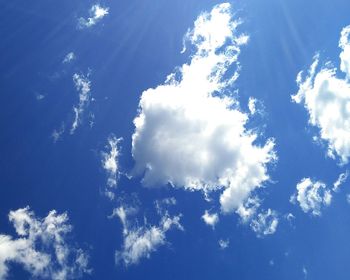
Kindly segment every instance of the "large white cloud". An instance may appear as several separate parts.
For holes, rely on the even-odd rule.
[[[36,218],[34,213],[28,207],[9,212],[9,221],[13,224],[17,234],[19,237],[16,239],[8,235],[0,234],[0,279],[6,279],[11,262],[18,263],[34,277],[59,280],[80,278],[85,273],[90,273],[91,271],[88,267],[88,255],[81,249],[70,246],[66,241],[66,235],[72,231],[72,227],[68,223],[68,217],[66,213],[59,215],[53,209],[44,219]]]
[[[144,174],[143,183],[148,186],[169,184],[189,190],[200,190],[206,192],[222,189],[220,201],[223,212],[231,212],[240,207],[253,191],[269,179],[266,165],[275,159],[274,144],[272,138],[260,146],[256,142],[258,135],[252,131],[248,131],[245,127],[250,115],[241,111],[235,96],[229,92],[229,87],[238,76],[237,71],[230,76],[227,71],[240,68],[237,60],[241,46],[247,42],[248,37],[237,33],[238,21],[233,20],[230,11],[230,4],[226,3],[214,7],[210,13],[202,13],[195,22],[194,28],[187,33],[186,40],[194,46],[196,51],[189,63],[184,65],[175,73],[169,75],[165,83],[142,93],[139,105],[139,115],[134,119],[135,128],[132,144],[132,153],[135,160],[135,174]]]
[[[139,263],[142,258],[149,258],[152,252],[154,252],[161,246],[166,244],[166,232],[173,228],[184,230],[180,222],[181,215],[174,216],[170,216],[167,211],[163,212],[159,225],[151,225],[146,222],[143,226],[137,224],[133,225],[130,221],[129,216],[135,212],[135,208],[129,208],[125,206],[120,207],[115,209],[113,215],[119,217],[120,220],[123,226],[123,236],[124,240],[121,250],[116,251],[115,258],[117,264],[122,263],[126,266]]]
[[[331,66],[331,63],[327,63],[325,66],[318,70],[319,59],[319,55],[315,56],[314,61],[305,78],[302,71],[298,74],[297,83],[299,87],[299,91],[291,98],[297,103],[303,103],[309,114],[309,121],[311,125],[316,126],[320,129],[320,138],[328,143],[328,155],[333,158],[338,155],[342,164],[347,163],[350,156],[350,85],[349,81],[350,75],[350,44],[349,40],[350,26],[346,26],[342,31],[339,46],[342,50],[340,54],[340,70],[345,74],[345,78],[341,78],[337,77],[337,69]]]

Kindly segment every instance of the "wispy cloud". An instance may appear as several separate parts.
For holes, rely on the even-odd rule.
[[[73,247],[65,241],[66,235],[72,231],[72,226],[68,224],[68,217],[66,213],[60,215],[54,210],[49,213],[44,219],[37,218],[34,213],[28,207],[9,212],[9,219],[16,231],[18,238],[16,239],[11,236],[0,234],[0,279],[4,279],[8,274],[10,267],[10,263],[16,263],[21,265],[35,278],[53,279],[57,280],[81,278],[84,273],[89,273],[92,271],[88,267],[88,256],[82,249]]]
[[[119,166],[118,159],[120,152],[119,144],[122,139],[123,138],[117,138],[113,135],[108,138],[108,148],[107,146],[108,151],[106,152],[102,152],[102,166],[105,171],[106,171],[107,175],[107,184],[106,195],[112,199],[114,198],[114,194],[111,189],[116,188],[119,175]]]
[[[257,235],[261,237],[265,235],[270,235],[275,233],[279,222],[277,213],[273,210],[269,209],[267,211],[260,213],[251,221],[250,225],[253,230]]]
[[[129,216],[135,213],[135,209],[122,206],[114,210],[114,216],[118,216],[123,226],[123,236],[124,240],[121,250],[116,251],[115,258],[117,264],[123,263],[126,266],[139,263],[142,258],[147,258],[161,246],[166,244],[166,232],[173,228],[184,230],[180,222],[181,215],[174,216],[170,216],[167,211],[162,216],[159,225],[149,225],[145,219],[145,224],[141,226],[136,223],[131,223]]]
[[[70,132],[70,134],[73,134],[81,122],[81,116],[91,100],[91,82],[88,78],[88,76],[83,76],[85,75],[75,73],[73,76],[73,80],[75,87],[79,94],[79,103],[75,106],[73,107],[74,115],[74,120],[71,127]]]
[[[78,28],[82,29],[85,28],[89,28],[95,25],[96,24],[103,18],[107,15],[109,14],[109,8],[107,7],[103,7],[98,4],[96,4],[92,6],[89,11],[89,17],[87,18],[82,18],[84,17],[79,18],[78,24]]]

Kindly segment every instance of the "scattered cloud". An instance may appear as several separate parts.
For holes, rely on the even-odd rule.
[[[69,52],[64,58],[62,62],[63,63],[69,63],[74,60],[76,59],[76,54],[75,56],[74,52]]]
[[[105,193],[112,199],[114,198],[114,194],[111,189],[116,188],[119,175],[119,167],[118,158],[120,154],[120,150],[119,145],[122,138],[117,138],[113,135],[108,138],[108,152],[102,152],[102,166],[105,171],[106,171],[107,175],[107,188]]]
[[[269,209],[267,211],[260,213],[251,221],[250,225],[253,231],[260,237],[264,236],[265,235],[270,235],[275,233],[277,229],[278,223],[279,223],[278,218],[276,211]]]
[[[328,144],[328,148],[327,155],[332,158],[339,157],[341,164],[346,164],[350,156],[350,85],[349,81],[350,75],[350,41],[349,43],[350,25],[342,29],[339,46],[342,50],[340,54],[340,71],[344,73],[346,77],[342,79],[337,77],[337,73],[338,69],[333,67],[330,61],[318,70],[319,60],[319,55],[316,56],[305,78],[304,72],[299,73],[296,80],[299,88],[298,92],[291,99],[297,103],[303,103],[309,114],[309,123],[319,128],[319,137]]]
[[[107,15],[109,14],[109,8],[107,7],[103,7],[98,4],[96,4],[92,6],[89,11],[89,17],[85,19],[84,17],[79,18],[78,24],[78,28],[80,29],[89,28],[93,26],[99,22],[103,18]]]
[[[180,222],[181,215],[174,216],[170,216],[167,211],[162,216],[158,226],[147,224],[146,218],[143,226],[137,225],[132,225],[127,217],[135,212],[135,209],[122,206],[114,210],[113,216],[118,216],[123,226],[123,237],[124,239],[122,249],[115,252],[115,260],[117,264],[123,263],[126,266],[139,263],[142,258],[150,258],[151,253],[155,252],[160,246],[167,244],[166,237],[166,232],[173,228],[184,230]]]
[[[236,95],[228,93],[232,84],[238,77],[239,64],[237,60],[242,45],[247,43],[248,36],[238,34],[237,28],[241,21],[231,19],[230,4],[226,3],[214,7],[210,13],[202,13],[195,22],[193,29],[188,31],[185,39],[195,47],[196,51],[189,63],[181,66],[178,72],[169,75],[164,84],[143,92],[139,104],[139,115],[134,119],[135,129],[132,139],[132,154],[135,161],[134,174],[144,174],[143,183],[146,186],[165,185],[169,183],[175,187],[179,187],[189,190],[199,190],[205,193],[222,189],[220,200],[222,211],[226,213],[233,212],[243,205],[253,191],[269,179],[266,166],[277,158],[274,152],[274,139],[269,139],[263,144],[257,144],[258,135],[244,127],[249,120],[249,114],[240,111]],[[232,77],[228,77],[228,68],[236,70]]]
[[[91,90],[91,82],[88,78],[88,76],[83,76],[85,75],[75,73],[73,76],[73,81],[77,91],[79,92],[79,101],[78,105],[74,106],[73,109],[75,115],[74,120],[72,126],[70,130],[70,134],[73,134],[81,122],[81,116],[83,113],[86,107],[90,102],[91,98],[90,94]]]
[[[310,213],[314,216],[321,216],[321,208],[324,206],[329,206],[331,202],[332,196],[331,190],[327,188],[326,184],[320,181],[313,181],[309,178],[303,178],[296,186],[297,190],[296,194],[292,195],[290,201],[294,203],[298,202],[302,210],[306,213]]]
[[[225,239],[220,239],[218,242],[220,249],[224,250],[224,249],[228,248],[230,243],[229,239],[223,240]]]
[[[202,217],[203,221],[208,225],[212,227],[214,229],[216,224],[219,222],[219,217],[217,213],[210,214],[206,209],[205,212]]]
[[[8,274],[11,262],[19,264],[34,277],[59,280],[80,278],[85,273],[92,273],[88,266],[88,255],[81,249],[74,248],[67,243],[66,239],[66,235],[72,231],[72,227],[68,223],[68,217],[66,213],[60,215],[54,210],[50,212],[44,219],[37,218],[34,213],[28,207],[9,212],[9,219],[16,231],[18,238],[16,239],[9,235],[0,234],[0,279],[5,279]]]

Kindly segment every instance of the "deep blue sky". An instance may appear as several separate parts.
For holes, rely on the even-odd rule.
[[[248,98],[252,96],[264,103],[265,115],[252,120],[251,126],[264,124],[264,137],[275,137],[279,161],[268,170],[272,180],[260,191],[263,209],[274,208],[281,217],[276,234],[260,238],[234,214],[220,216],[220,221],[214,230],[204,224],[201,218],[208,205],[200,192],[188,192],[170,187],[150,189],[142,186],[140,177],[128,178],[121,176],[117,189],[117,200],[111,201],[101,193],[106,183],[106,175],[101,165],[101,153],[105,148],[109,136],[123,137],[121,144],[120,171],[129,172],[134,165],[131,153],[131,139],[134,129],[133,120],[136,115],[140,96],[143,91],[163,83],[167,75],[190,59],[190,52],[181,53],[183,36],[202,11],[210,11],[219,1],[200,0],[172,1],[153,0],[101,1],[101,5],[109,8],[109,14],[91,28],[77,29],[78,18],[88,16],[88,11],[95,1],[48,1],[0,0],[0,233],[16,236],[7,216],[9,211],[28,206],[40,217],[45,217],[50,210],[55,209],[61,213],[66,211],[74,228],[72,239],[89,252],[92,275],[84,275],[83,279],[315,279],[348,279],[350,255],[350,206],[346,201],[348,182],[335,194],[331,205],[322,211],[322,217],[313,217],[288,201],[298,182],[305,177],[312,177],[331,185],[349,165],[339,166],[337,161],[326,157],[324,147],[314,144],[311,137],[316,129],[309,126],[307,112],[303,107],[291,102],[290,96],[297,92],[296,75],[301,70],[307,70],[315,53],[319,50],[323,62],[329,60],[339,66],[338,42],[341,29],[350,23],[350,1],[258,0],[232,1],[233,12],[244,21],[238,29],[250,36],[249,43],[243,47],[239,59],[242,69],[233,89],[239,89],[239,99],[245,111]],[[178,203],[170,211],[183,213],[182,221],[185,231],[172,230],[167,233],[167,244],[137,264],[126,267],[114,263],[114,252],[122,246],[122,228],[120,220],[107,218],[122,199],[130,200],[137,195],[140,204],[139,219],[146,215],[151,224],[159,223],[152,203],[157,199],[174,196]],[[68,130],[73,117],[72,107],[78,102],[78,95],[72,80],[73,73],[88,74],[91,82],[91,95],[94,99],[85,110],[82,123],[72,136]],[[19,265],[10,265],[11,271],[9,279],[27,279],[31,276]],[[59,129],[63,122],[68,128],[60,139],[55,143],[51,136],[54,129]],[[219,238],[230,239],[230,247],[221,251],[218,244]],[[61,63],[68,52],[74,52],[77,58],[70,63]],[[282,216],[290,212],[296,217],[291,226]],[[90,114],[94,114],[93,127],[89,126]],[[303,272],[303,266],[307,271],[307,277]]]

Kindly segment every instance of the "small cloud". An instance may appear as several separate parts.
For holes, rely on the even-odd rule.
[[[296,193],[291,196],[290,202],[294,204],[298,202],[304,213],[310,213],[314,216],[320,216],[321,214],[322,207],[328,206],[331,204],[333,193],[338,191],[340,185],[344,183],[348,176],[348,172],[340,174],[338,178],[333,184],[333,188],[328,188],[326,184],[320,181],[314,181],[309,178],[304,178],[297,184],[296,189],[297,189]]]
[[[220,249],[224,250],[224,249],[228,248],[230,243],[229,239],[225,239],[224,241],[224,239],[220,239],[218,242]]]
[[[254,218],[250,224],[251,227],[254,232],[260,237],[264,236],[265,235],[270,235],[275,233],[279,222],[277,217],[277,213],[274,211],[270,209],[267,210],[267,211],[260,213]]]
[[[272,258],[269,262],[270,267],[271,266],[274,266],[275,264],[274,260]]]
[[[89,28],[95,25],[96,24],[103,18],[107,15],[109,14],[109,8],[107,7],[103,7],[98,4],[95,4],[90,8],[89,13],[90,17],[86,18],[80,17],[78,23],[78,28],[81,29],[85,28]]]
[[[54,130],[51,135],[51,136],[53,139],[54,143],[56,143],[61,137],[65,130],[65,126],[63,122],[60,127],[58,129],[54,129]]]
[[[333,191],[336,192],[337,192],[340,186],[347,180],[349,173],[348,171],[345,172],[340,174],[337,180],[336,181],[335,183],[334,181],[333,187]]]
[[[36,96],[36,100],[38,100],[39,101],[44,99],[45,97],[45,95],[37,93]]]
[[[202,217],[203,221],[208,225],[212,227],[214,229],[216,224],[218,223],[219,219],[219,217],[217,213],[210,214],[207,210],[206,210]]]
[[[74,60],[76,59],[76,55],[72,52],[69,52],[64,58],[62,62],[63,63],[69,63]]]
[[[254,115],[256,112],[256,104],[257,100],[255,98],[251,97],[250,97],[248,101],[248,108],[250,112],[251,115]]]
[[[306,279],[308,275],[308,271],[305,266],[303,266],[302,270],[303,276],[304,274],[304,279]]]

